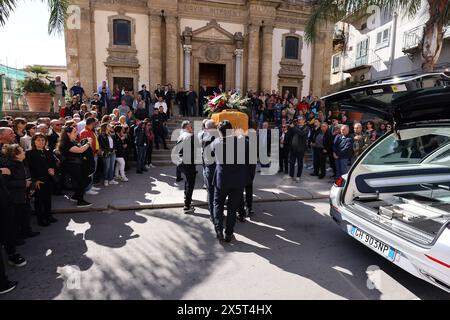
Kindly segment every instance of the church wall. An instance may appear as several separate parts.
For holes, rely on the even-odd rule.
[[[95,31],[96,37],[95,41],[96,63],[96,71],[98,86],[102,81],[107,79],[106,74],[106,68],[104,64],[107,59],[108,54],[107,49],[109,45],[108,24],[108,17],[117,14],[117,12],[96,10],[94,14],[95,20]]]
[[[274,28],[273,35],[273,39],[272,46],[273,50],[272,55],[272,90],[281,90],[281,88],[278,88],[278,75],[280,68],[280,62],[282,58],[283,54],[282,42],[283,34],[291,32],[287,29]],[[307,46],[304,40],[301,51],[301,60],[303,64],[302,70],[305,77],[303,81],[302,96],[307,96],[309,92],[310,88],[311,72],[312,50],[310,46]],[[296,34],[300,35],[303,39],[304,31],[296,31]]]
[[[108,52],[107,49],[109,45],[108,21],[108,17],[117,15],[117,12],[111,11],[95,10],[95,34],[100,36],[96,36],[95,44],[96,58],[96,73],[98,82],[98,86],[102,81],[107,79],[105,62],[108,56]],[[148,26],[148,16],[143,14],[127,13],[126,15],[136,20],[136,27],[135,40],[137,52],[137,56],[140,65],[139,72],[139,89],[143,83],[149,85],[149,65]]]
[[[126,14],[136,20],[136,32],[135,36],[136,42],[137,56],[140,65],[139,70],[139,79],[138,88],[134,88],[136,92],[140,90],[142,84],[149,86],[149,60],[148,29],[149,31],[148,25],[149,21],[147,15],[137,14]]]

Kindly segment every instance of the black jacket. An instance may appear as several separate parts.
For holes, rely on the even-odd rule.
[[[237,148],[238,142],[235,140],[234,147],[234,162],[230,164],[226,162],[226,154],[233,151],[227,149],[226,139],[221,138],[219,139],[214,139],[213,146],[215,152],[216,162],[216,168],[213,180],[214,186],[220,189],[225,188],[242,189],[251,182],[249,166],[244,164],[237,164]],[[248,142],[246,139],[245,143],[247,148]],[[246,138],[238,138],[242,140]],[[234,139],[238,139],[235,136]]]
[[[307,150],[307,143],[309,131],[309,129],[307,125],[302,126],[304,127],[295,126],[297,127],[290,128],[286,134],[285,139],[287,140],[288,144],[290,147],[290,151],[293,152],[297,153],[304,152]]]
[[[26,152],[26,158],[30,172],[31,178],[34,182],[38,180],[43,182],[47,182],[51,181],[51,177],[48,173],[48,169],[56,167],[55,159],[51,151],[46,150],[42,151],[36,150],[30,150]]]
[[[66,96],[66,92],[68,88],[64,82],[62,80],[61,82],[62,92],[62,96],[64,97]],[[56,81],[54,80],[50,82],[50,85],[54,88],[56,88]]]
[[[178,104],[183,108],[187,105],[187,101],[186,92],[184,91],[178,91],[176,95],[176,99]]]
[[[334,136],[332,135],[330,130],[326,130],[328,131],[325,133],[323,142],[324,148],[330,156],[331,154],[332,156],[333,150]]]
[[[149,117],[148,111],[144,108],[137,108],[134,113],[135,118],[140,120],[142,121]]]
[[[151,95],[149,91],[147,90],[142,90],[138,92],[141,96],[142,98],[145,102],[146,106],[148,106],[150,102],[151,98]]]
[[[116,157],[120,158],[124,158],[126,153],[124,148],[123,146],[124,144],[122,140],[118,135],[114,135],[113,137],[114,143],[116,150]]]
[[[52,133],[48,138],[48,147],[50,151],[53,151],[56,147],[59,137],[59,136],[56,132],[52,132]]]
[[[166,98],[164,92],[165,91],[161,89],[161,90],[156,89],[154,92],[154,93],[156,97],[156,101],[157,101],[159,97],[163,97],[164,101]]]
[[[106,156],[110,154],[116,150],[116,146],[114,136],[111,137],[113,141],[113,148],[110,147],[108,136],[107,134],[100,134],[98,138],[99,143],[100,147],[104,154]]]
[[[145,146],[148,144],[147,137],[145,133],[145,130],[142,124],[138,125],[140,126],[135,127],[134,132],[134,141],[136,146]]]
[[[12,175],[6,176],[6,185],[9,190],[10,196],[12,203],[17,204],[21,204],[26,203],[28,198],[28,194],[26,184],[26,180],[28,177],[23,162],[19,161],[11,160],[6,163],[6,167],[10,169]]]

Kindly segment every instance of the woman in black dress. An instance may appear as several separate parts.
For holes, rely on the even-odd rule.
[[[78,132],[76,126],[66,126],[63,130],[58,142],[57,149],[63,160],[63,169],[71,176],[72,186],[74,193],[70,199],[77,202],[77,207],[87,207],[92,205],[92,204],[84,200],[85,189],[89,184],[90,181],[88,169],[86,165],[86,159],[87,151],[92,154],[92,150],[89,150],[92,143],[92,139],[87,137],[87,142],[83,146],[76,141]]]
[[[41,133],[37,133],[31,140],[31,144],[32,150],[26,151],[26,156],[31,178],[35,186],[35,211],[37,216],[38,224],[41,226],[47,226],[51,223],[58,222],[51,214],[52,187],[53,183],[52,179],[55,175],[56,162],[52,153],[46,149],[47,143],[47,136]]]
[[[4,196],[8,198],[8,204],[7,208],[2,208],[1,217],[2,238],[1,241],[8,255],[8,262],[12,265],[19,267],[25,266],[27,262],[22,256],[16,252],[16,245],[24,244],[23,238],[35,236],[39,233],[32,232],[30,224],[30,211],[27,190],[31,185],[31,181],[27,179],[25,168],[23,162],[25,158],[25,153],[21,147],[17,144],[5,144],[2,148],[2,159],[5,163],[5,167],[8,168],[11,174],[4,177],[7,192]]]

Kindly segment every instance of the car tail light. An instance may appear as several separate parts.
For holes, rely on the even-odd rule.
[[[336,179],[334,183],[335,185],[335,186],[339,187],[343,187],[345,183],[345,179],[341,176],[340,177]]]

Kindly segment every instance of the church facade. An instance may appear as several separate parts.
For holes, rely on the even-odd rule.
[[[177,89],[181,87],[188,89],[191,84],[197,92],[200,86],[215,87],[222,83],[226,90],[232,89],[270,92],[275,89],[284,92],[288,90],[298,96],[305,96],[311,91],[315,95],[326,95],[329,89],[333,25],[323,27],[315,44],[307,45],[303,39],[305,25],[312,8],[308,0],[112,0],[75,0],[71,2],[80,8],[81,16],[79,28],[66,28],[65,33],[68,78],[70,85],[79,79],[86,90],[95,90],[104,79],[111,85],[118,84],[136,92],[145,84],[151,91],[159,84],[170,84]]]

